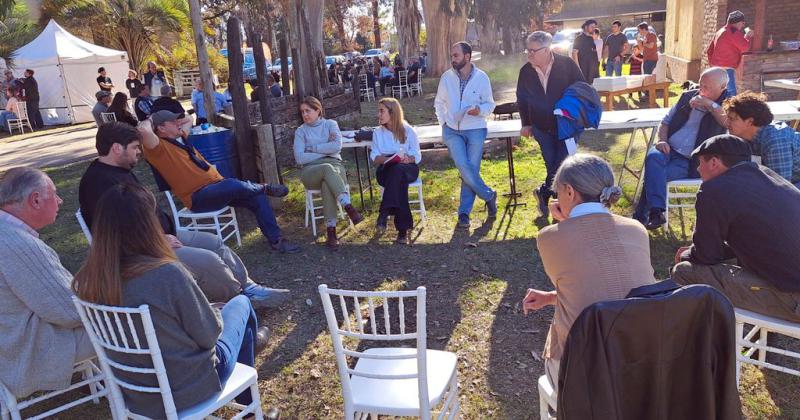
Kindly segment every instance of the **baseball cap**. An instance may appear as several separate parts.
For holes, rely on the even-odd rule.
[[[729,14],[727,20],[728,24],[732,24],[742,22],[746,19],[744,13],[738,10],[735,10]]]
[[[728,134],[722,134],[710,138],[706,140],[692,152],[692,157],[696,157],[704,155],[727,155],[741,158],[740,161],[751,159],[751,150],[749,145],[739,137]]]
[[[153,113],[150,116],[154,127],[157,127],[161,125],[166,122],[178,120],[182,115],[166,110],[161,110]]]
[[[99,101],[107,97],[108,97],[112,96],[111,92],[105,91],[99,91],[95,94],[97,101]]]
[[[153,102],[153,106],[151,108],[151,113],[157,112],[161,110],[166,110],[182,116],[178,117],[182,119],[185,114],[185,110],[178,100],[168,97],[160,97]]]

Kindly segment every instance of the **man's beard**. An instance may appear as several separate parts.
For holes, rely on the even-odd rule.
[[[460,64],[459,64],[455,62],[451,62],[452,67],[457,71],[460,71],[467,63],[467,61],[464,61]]]

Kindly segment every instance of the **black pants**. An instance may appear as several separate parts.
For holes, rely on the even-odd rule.
[[[27,100],[26,102],[29,119],[31,124],[34,129],[42,128],[44,126],[42,117],[39,108],[39,99],[35,100]]]
[[[384,189],[380,210],[382,214],[394,215],[394,222],[395,226],[398,231],[404,231],[413,228],[413,220],[408,197],[408,185],[416,180],[419,175],[419,169],[416,163],[406,164],[398,163],[387,167],[380,165],[376,171],[376,177],[377,181]]]
[[[382,96],[386,96],[385,90],[386,86],[390,86],[390,88],[392,84],[392,80],[393,80],[391,76],[387,76],[381,79],[380,80],[380,91]]]

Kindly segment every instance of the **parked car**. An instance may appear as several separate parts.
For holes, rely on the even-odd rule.
[[[389,56],[388,55],[385,51],[384,51],[380,49],[369,49],[364,53],[364,57],[367,59],[372,59],[372,58],[377,56],[381,58],[382,59]]]
[[[625,35],[628,41],[629,47],[628,56],[632,52],[633,46],[637,45],[638,27],[627,27],[622,31]],[[649,26],[648,31],[654,34],[657,34],[655,30],[652,26]],[[657,45],[660,50],[662,44],[660,40],[657,40]]]
[[[552,48],[553,52],[563,55],[569,56],[571,55],[573,43],[576,38],[582,31],[581,29],[566,29],[557,32],[553,37]]]
[[[247,48],[243,50],[244,57],[243,66],[243,74],[245,81],[248,81],[256,78],[256,70],[255,61],[252,48]],[[224,57],[228,57],[228,49],[222,49],[218,52]],[[266,68],[269,69],[271,65],[270,60],[265,58]]]
[[[327,56],[326,55],[325,60],[326,67],[330,66],[331,64],[338,63],[342,63],[346,60],[341,56]]]

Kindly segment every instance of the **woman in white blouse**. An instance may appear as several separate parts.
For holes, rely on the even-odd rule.
[[[378,182],[384,189],[377,225],[378,231],[384,231],[387,225],[388,215],[394,215],[394,223],[398,232],[397,243],[402,244],[408,244],[408,238],[407,231],[413,227],[412,213],[408,201],[408,185],[416,180],[419,175],[418,165],[421,160],[421,153],[417,136],[413,128],[405,121],[402,107],[395,98],[384,98],[379,101],[378,112],[379,127],[374,131],[372,148],[370,157],[376,166],[376,178]]]

